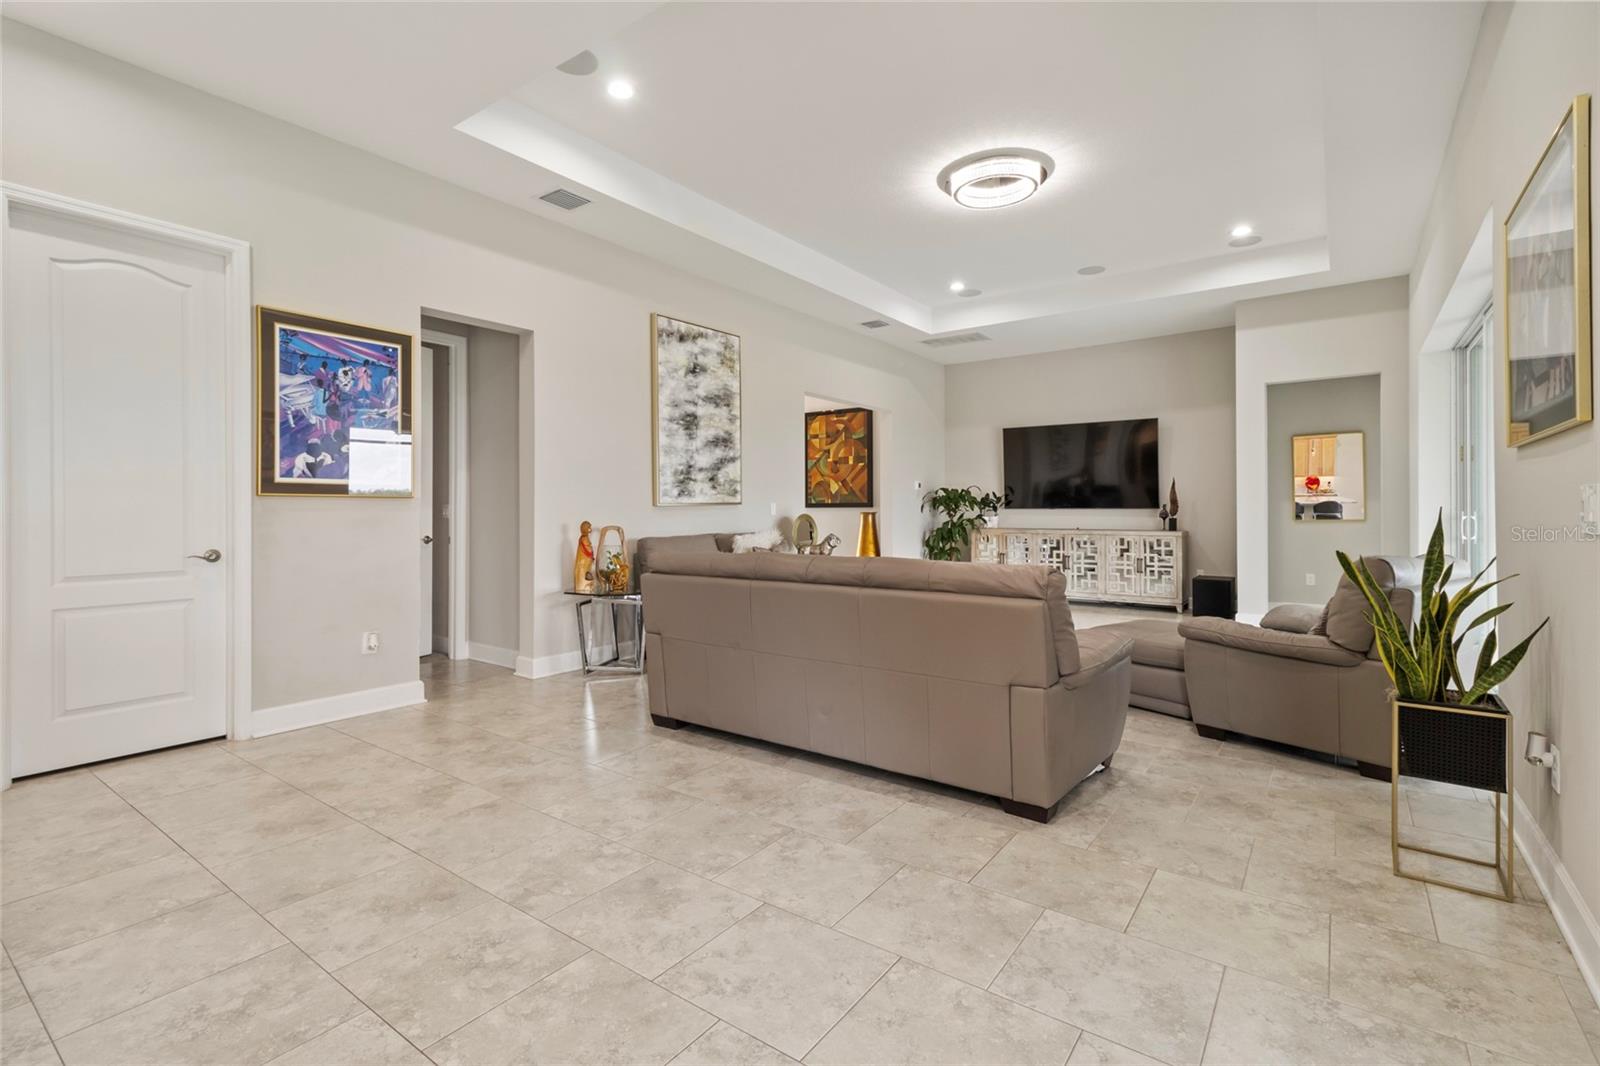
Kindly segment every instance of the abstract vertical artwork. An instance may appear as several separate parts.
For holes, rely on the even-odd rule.
[[[654,393],[654,501],[656,505],[737,504],[742,500],[741,446],[741,352],[739,336],[658,314],[651,314]]]
[[[260,416],[258,493],[262,495],[411,496],[413,460],[411,425],[411,336],[263,307],[257,308]]]
[[[872,412],[863,407],[827,411],[807,412],[805,416],[805,505],[809,507],[873,507],[873,455]]]

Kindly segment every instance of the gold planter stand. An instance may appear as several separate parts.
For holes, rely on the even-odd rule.
[[[1392,703],[1391,772],[1391,854],[1394,875],[1510,902],[1514,897],[1514,843],[1512,830],[1514,821],[1512,744],[1513,724],[1511,715],[1504,710],[1445,703],[1394,699]],[[1485,767],[1480,753],[1461,751],[1458,756],[1464,761],[1476,759],[1477,765],[1465,771],[1470,774],[1475,769],[1479,781],[1471,786],[1494,791],[1494,861],[1401,842],[1399,832],[1400,779],[1402,775],[1402,715],[1467,716],[1478,721],[1456,723],[1462,731],[1475,729],[1475,739],[1481,742],[1485,735],[1503,738],[1504,774],[1498,777],[1498,788],[1484,788]],[[1495,870],[1501,891],[1497,892],[1401,869],[1402,850]],[[1435,746],[1451,743],[1447,736],[1453,725],[1447,719],[1433,724],[1417,719],[1417,728],[1443,730],[1445,735],[1429,742]],[[1416,776],[1448,783],[1464,783],[1434,769]],[[1502,800],[1505,808],[1505,820],[1502,824]]]

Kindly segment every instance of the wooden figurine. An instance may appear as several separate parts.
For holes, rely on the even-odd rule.
[[[588,521],[582,521],[580,527],[580,532],[573,570],[573,591],[579,593],[594,593],[596,585],[595,551],[590,539],[592,524]]]

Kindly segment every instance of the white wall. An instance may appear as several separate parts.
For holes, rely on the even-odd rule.
[[[1003,480],[1002,431],[1004,427],[1158,417],[1162,498],[1175,477],[1180,495],[1180,526],[1188,532],[1188,573],[1234,574],[1234,338],[1231,330],[1221,329],[977,363],[953,365],[947,369],[945,484],[1000,489]],[[1156,529],[1160,526],[1154,510],[1010,510],[1002,514],[1002,523],[1014,527]]]
[[[466,328],[468,376],[468,606],[467,637],[469,644],[510,651],[514,659],[519,645],[519,595],[521,588],[518,554],[518,496],[519,476],[517,448],[519,336],[474,325]]]
[[[805,393],[852,396],[894,417],[879,479],[886,551],[916,554],[922,528],[912,481],[938,481],[943,465],[944,370],[873,340],[755,300],[397,165],[8,21],[0,61],[6,107],[0,158],[7,180],[250,241],[256,301],[416,333],[424,307],[532,333],[519,386],[522,590],[518,649],[530,669],[576,666],[571,609],[562,596],[578,521],[620,522],[631,535],[766,527],[771,502],[799,509],[803,455],[800,412]],[[254,505],[254,703],[259,709],[416,680],[418,515],[416,500],[260,499]],[[744,504],[733,508],[651,507],[649,313],[663,311],[738,333],[743,337]],[[386,636],[381,654],[361,656],[358,637],[369,628]],[[306,544],[339,546],[339,551],[307,552]]]
[[[1496,532],[1500,573],[1521,575],[1503,588],[1502,600],[1516,604],[1500,621],[1499,644],[1509,648],[1548,615],[1551,623],[1501,693],[1516,715],[1518,751],[1528,728],[1547,732],[1563,756],[1563,793],[1551,791],[1548,773],[1517,760],[1517,791],[1538,832],[1529,862],[1546,875],[1548,895],[1594,990],[1600,986],[1600,712],[1600,541],[1572,538],[1581,484],[1600,481],[1600,433],[1592,423],[1516,450],[1506,446],[1504,370],[1495,372]],[[1600,9],[1595,3],[1490,5],[1413,269],[1410,326],[1411,351],[1421,353],[1487,212],[1492,215],[1496,298],[1504,292],[1502,224],[1554,128],[1575,95],[1600,93]],[[1518,531],[1552,530],[1552,540],[1532,539]],[[1536,842],[1548,841],[1554,856],[1542,856]],[[1600,176],[1599,154],[1591,161],[1591,175]]]
[[[1269,602],[1323,604],[1330,597],[1341,572],[1334,552],[1341,549],[1353,555],[1381,554],[1382,470],[1383,441],[1380,431],[1380,381],[1372,375],[1310,382],[1282,383],[1268,386],[1268,526]],[[1335,461],[1335,491],[1346,481],[1345,471],[1364,471],[1366,518],[1360,521],[1295,520],[1293,510],[1293,436],[1340,432]],[[1355,472],[1340,495],[1362,487],[1363,477]],[[1314,574],[1316,584],[1307,586],[1305,575]],[[1364,455],[1355,454],[1358,440],[1364,445]]]
[[[1370,375],[1379,375],[1381,467],[1368,469],[1380,481],[1378,539],[1380,553],[1402,553],[1410,551],[1409,409],[1406,278],[1395,278],[1241,302],[1236,309],[1236,440],[1239,611],[1241,618],[1259,617],[1269,606],[1269,508],[1282,500],[1269,484],[1267,390],[1271,384]]]

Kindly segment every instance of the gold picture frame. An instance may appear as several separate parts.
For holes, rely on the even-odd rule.
[[[407,499],[415,497],[417,452],[413,435],[413,338],[410,334],[257,304],[255,330],[257,431],[255,437],[258,497],[324,497],[358,499]]]
[[[1520,447],[1592,421],[1592,261],[1590,209],[1590,96],[1578,95],[1562,117],[1503,224],[1501,249],[1505,293],[1501,309],[1508,446]],[[1571,154],[1570,230],[1560,210],[1565,206],[1560,187],[1566,178],[1565,156]],[[1530,350],[1537,344],[1549,346],[1551,336],[1572,340],[1572,352]],[[1561,245],[1563,236],[1571,233],[1570,256]],[[1570,294],[1565,282],[1570,268]]]
[[[1367,520],[1369,507],[1365,432],[1360,429],[1311,433],[1296,433],[1291,435],[1291,512],[1294,522],[1309,521],[1325,516],[1316,514],[1315,507],[1318,502],[1339,502],[1344,505],[1339,510],[1335,520],[1346,522],[1363,522]],[[1339,438],[1356,437],[1360,466],[1358,495],[1353,497],[1340,491],[1327,496],[1324,501],[1318,501],[1309,481],[1305,487],[1307,491],[1302,494],[1301,443],[1333,441],[1336,449]],[[1312,465],[1307,471],[1313,475],[1335,479],[1341,478],[1332,468],[1326,473]],[[1358,504],[1358,515],[1351,517],[1357,509],[1348,505]]]
[[[652,494],[655,506],[736,505],[742,503],[742,344],[740,336],[665,314],[651,313]],[[673,408],[681,417],[663,417],[663,405]],[[683,374],[685,360],[694,362],[694,374]]]

